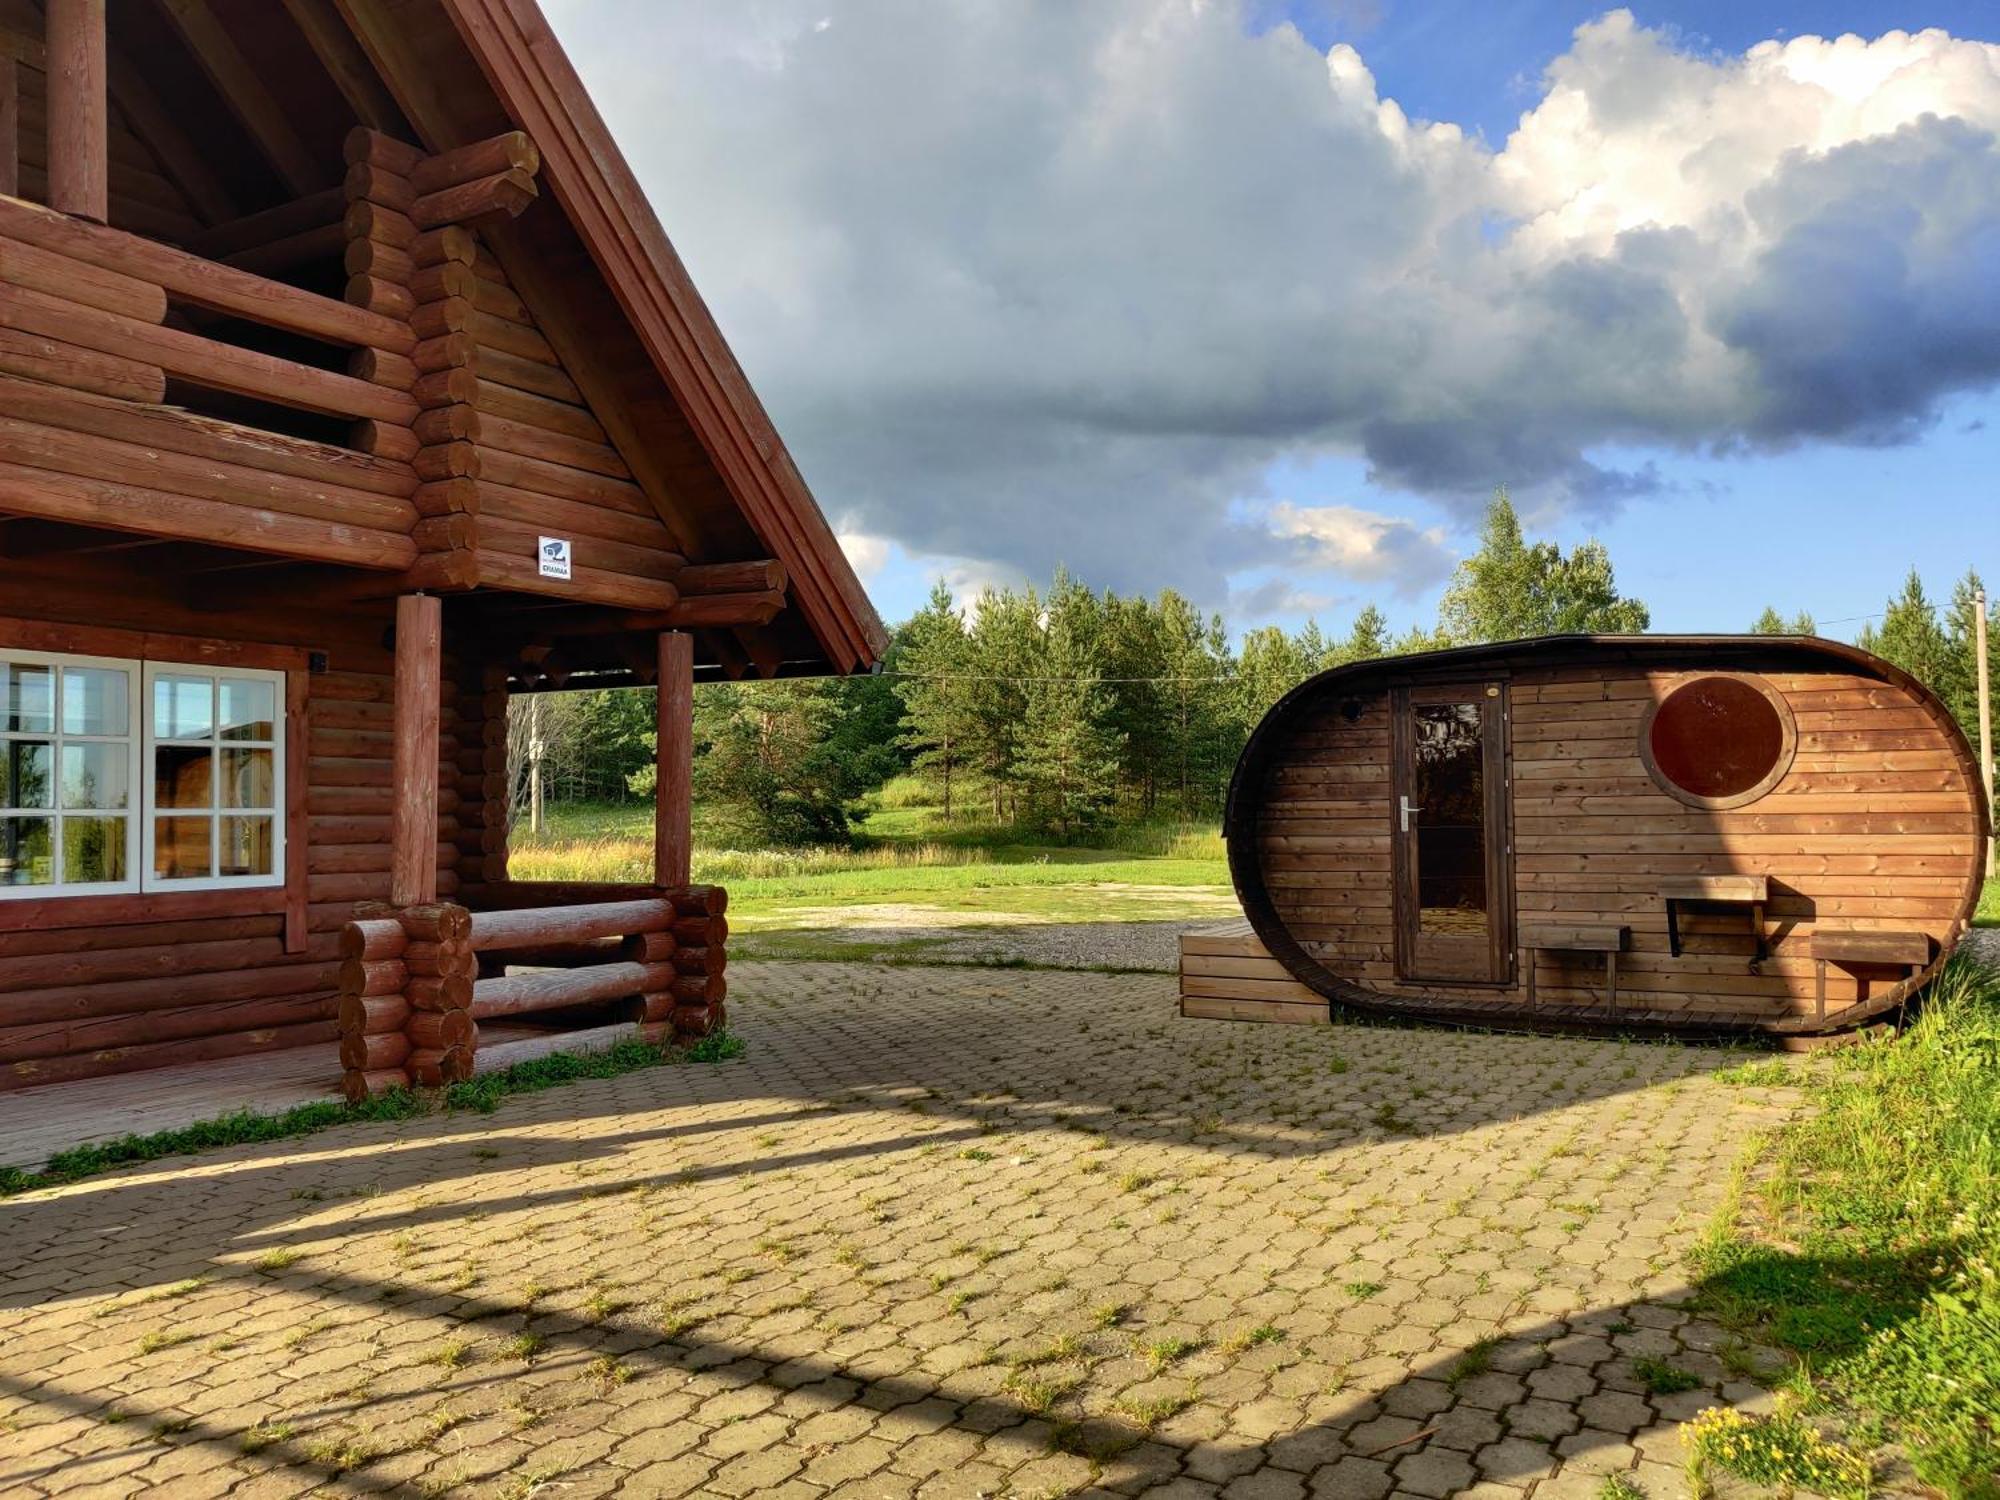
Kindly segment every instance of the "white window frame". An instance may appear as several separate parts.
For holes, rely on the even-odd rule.
[[[284,888],[287,882],[288,797],[287,774],[287,673],[204,663],[111,658],[0,647],[0,659],[32,666],[101,668],[126,672],[132,697],[128,704],[129,760],[126,867],[130,878],[122,882],[0,886],[0,901],[81,899],[124,895],[169,896],[180,893]],[[207,818],[211,826],[211,870],[219,860],[220,819],[237,811],[220,806],[220,751],[229,748],[269,748],[272,761],[272,871],[268,874],[167,878],[153,874],[156,816],[174,816],[175,810],[155,806],[154,682],[161,675],[207,678],[212,685],[212,706],[219,710],[219,684],[223,679],[259,681],[272,687],[274,709],[272,741],[243,743],[210,738],[208,744],[217,761],[211,780],[211,805],[205,809],[185,809],[187,815]],[[60,804],[61,746],[66,737],[102,743],[114,736],[68,737],[60,735],[61,697],[57,687],[51,735],[7,733],[4,738],[49,739],[54,745],[55,808],[20,810],[38,817],[46,811],[53,821],[55,870],[61,876]],[[265,816],[263,809],[245,809],[244,816]]]
[[[9,663],[48,668],[54,672],[49,733],[0,730],[0,743],[19,740],[46,741],[51,745],[51,805],[46,809],[20,808],[18,814],[47,818],[52,828],[51,856],[57,881],[49,884],[0,885],[0,900],[41,899],[135,894],[144,889],[137,830],[144,816],[145,784],[142,779],[142,725],[138,717],[142,672],[140,662],[124,659],[0,648],[0,657]],[[62,747],[67,743],[119,743],[119,736],[65,735],[62,731],[61,669],[70,667],[124,672],[130,685],[125,742],[128,748],[125,867],[129,878],[116,882],[63,883],[61,823],[65,816],[91,817],[118,816],[116,810],[64,809],[62,805]]]

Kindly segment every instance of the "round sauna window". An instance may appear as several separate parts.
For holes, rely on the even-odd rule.
[[[1648,710],[1640,730],[1640,754],[1653,780],[1667,793],[1692,806],[1716,809],[1738,807],[1766,794],[1789,769],[1797,739],[1791,710],[1779,694],[1754,676],[1714,674],[1695,677],[1677,684]]]

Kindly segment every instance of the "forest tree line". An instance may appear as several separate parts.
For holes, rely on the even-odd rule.
[[[1633,633],[1649,628],[1648,607],[1619,593],[1609,553],[1593,540],[1564,553],[1555,543],[1528,539],[1504,490],[1490,504],[1477,551],[1460,563],[1441,600],[1435,625],[1395,635],[1371,603],[1343,634],[1262,626],[1234,643],[1224,621],[1168,589],[1151,598],[1096,591],[1060,570],[1048,588],[988,590],[966,608],[940,584],[920,611],[897,627],[879,676],[706,684],[695,693],[695,794],[698,813],[711,837],[758,846],[851,842],[864,797],[897,776],[914,772],[939,820],[1059,841],[1082,840],[1116,823],[1214,818],[1247,735],[1279,696],[1321,670],[1368,658],[1552,633]],[[631,689],[549,695],[540,709],[545,786],[556,800],[651,796],[653,695]],[[1972,599],[1980,581],[1969,571],[1940,611],[1915,572],[1858,641],[1927,682],[1975,734]],[[1817,634],[1812,617],[1768,610],[1746,627],[1762,633]]]

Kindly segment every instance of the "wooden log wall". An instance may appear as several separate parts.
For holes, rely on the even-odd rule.
[[[69,571],[53,559],[0,564],[0,595],[16,608],[31,604],[49,636],[16,641],[51,649],[96,627],[143,633],[156,660],[227,660],[233,651],[289,649],[304,690],[304,711],[287,722],[298,767],[286,837],[303,853],[300,890],[304,919],[296,948],[288,946],[286,909],[295,895],[285,889],[0,905],[0,1089],[315,1044],[332,1060],[338,1029],[342,933],[360,902],[385,901],[389,893],[391,657],[381,644],[390,613],[385,605],[317,611],[306,601],[257,613],[254,628],[213,646],[217,619],[183,605],[140,569],[121,574],[90,557],[91,568]],[[457,891],[460,850],[456,673],[445,686],[447,728],[440,742],[439,885],[447,900]],[[307,652],[326,652],[328,671],[309,671]]]
[[[1897,687],[1854,671],[1757,672],[1787,700],[1796,722],[1799,746],[1790,769],[1766,796],[1732,811],[1700,810],[1669,796],[1650,778],[1638,752],[1642,716],[1685,672],[1570,667],[1515,672],[1509,690],[1516,928],[1605,925],[1630,927],[1631,949],[1620,957],[1618,1011],[1674,1020],[1761,1025],[1812,1015],[1815,965],[1807,953],[1813,932],[1889,928],[1927,933],[1936,950],[1956,942],[1967,887],[1978,868],[1976,792],[1931,711]],[[1256,833],[1259,856],[1275,912],[1309,954],[1334,974],[1418,1010],[1426,998],[1460,1007],[1516,1008],[1522,990],[1408,985],[1394,975],[1389,709],[1385,691],[1362,695],[1351,722],[1334,699],[1298,721],[1274,755]],[[1759,963],[1743,910],[1684,912],[1682,955],[1670,956],[1661,880],[1685,875],[1766,875],[1771,955]],[[1543,1005],[1605,1006],[1602,955],[1544,952],[1536,990]],[[1829,1013],[1880,992],[1902,974],[1865,974],[1832,965],[1828,977]]]

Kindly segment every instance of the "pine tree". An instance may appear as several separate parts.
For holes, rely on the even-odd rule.
[[[1934,691],[1940,691],[1950,674],[1950,646],[1932,601],[1928,598],[1916,568],[1910,569],[1901,592],[1888,602],[1879,627],[1864,630],[1859,642],[1882,657],[1905,670]]]
[[[1095,658],[1094,602],[1090,593],[1059,573],[1047,600],[1040,673],[1028,684],[1020,736],[1019,779],[1030,819],[1038,826],[1066,841],[1108,822],[1116,798],[1119,767],[1119,743],[1110,723],[1112,703]]]
[[[1642,632],[1650,626],[1650,615],[1644,603],[1619,596],[1608,551],[1594,539],[1581,543],[1566,557],[1554,542],[1527,542],[1505,487],[1497,490],[1489,506],[1478,551],[1460,563],[1439,607],[1439,635],[1457,645],[1561,633],[1617,634]]]
[[[1932,685],[1975,746],[1978,733],[1978,674],[1975,599],[1983,590],[1983,583],[1976,569],[1971,569],[1954,585],[1951,602],[1944,619],[1944,657],[1938,681]]]
[[[1375,659],[1394,654],[1387,619],[1376,605],[1369,603],[1357,616],[1349,635],[1337,648],[1338,659],[1341,664]]]
[[[954,816],[954,796],[974,732],[973,687],[966,679],[971,652],[964,620],[945,584],[936,584],[925,605],[900,629],[895,650],[896,691],[906,710],[901,742],[914,751],[913,765],[938,783],[946,822]]]
[[[1773,607],[1767,606],[1751,626],[1751,633],[1782,636],[1813,636],[1817,634],[1816,622],[1810,612],[1802,611],[1788,620]]]
[[[1042,604],[1033,588],[1015,591],[988,589],[979,598],[968,635],[967,678],[968,729],[966,766],[983,784],[995,823],[1005,823],[1015,814],[1018,797],[1018,755],[1029,684],[1048,670],[1041,621]]]

